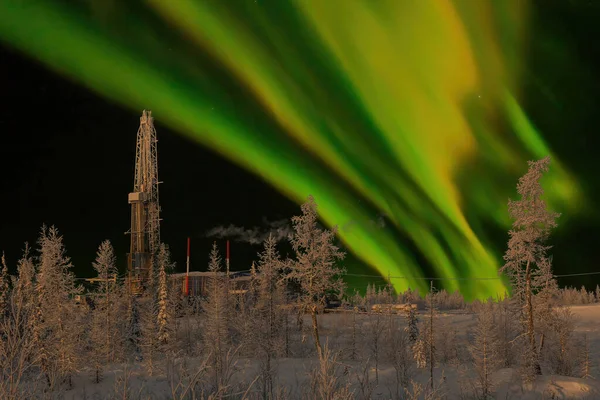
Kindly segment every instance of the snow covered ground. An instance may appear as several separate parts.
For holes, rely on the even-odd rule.
[[[378,370],[379,383],[375,384],[375,371],[372,360],[369,331],[374,316],[362,314],[356,316],[358,337],[359,360],[351,361],[348,357],[352,331],[352,314],[327,314],[319,317],[322,328],[322,342],[327,342],[332,350],[340,352],[337,367],[339,386],[349,385],[354,394],[354,398],[396,399],[395,369],[382,356]],[[600,399],[600,304],[572,307],[576,319],[574,337],[579,338],[585,333],[589,339],[590,356],[593,366],[590,374],[597,379],[584,379],[551,375],[545,370],[532,389],[521,385],[517,369],[506,368],[495,371],[492,378],[495,384],[494,399]],[[186,381],[185,372],[193,376],[202,360],[182,354],[168,368],[163,361],[161,368],[151,377],[141,365],[113,365],[108,368],[102,382],[98,384],[92,384],[91,371],[80,371],[74,380],[74,388],[63,393],[65,399],[105,399],[109,398],[152,399],[181,398],[173,395],[178,389],[174,389],[180,381]],[[277,375],[276,385],[282,398],[295,398],[310,399],[311,372],[318,368],[309,331],[310,322],[307,317],[304,322],[305,333],[299,333],[294,323],[292,339],[292,357],[276,360]],[[470,365],[454,361],[449,363],[440,363],[434,370],[436,385],[443,381],[441,391],[447,399],[471,399],[474,372]],[[468,332],[475,326],[475,313],[457,312],[440,312],[435,323],[444,335],[456,330],[456,341],[459,353],[464,354]],[[257,381],[252,384],[258,372],[257,361],[243,358],[243,353],[236,363],[232,386],[236,388],[237,395],[230,398],[260,398]],[[414,380],[426,387],[429,377],[429,368],[415,369]],[[366,359],[370,360],[366,376],[364,368]],[[404,324],[403,316],[396,316],[399,324]],[[128,398],[122,395],[128,391]],[[385,343],[380,348],[385,349]]]

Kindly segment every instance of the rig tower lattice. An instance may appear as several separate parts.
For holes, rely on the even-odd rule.
[[[126,233],[130,234],[130,251],[127,256],[128,262],[128,277],[133,294],[140,294],[147,285],[155,269],[155,257],[158,252],[160,244],[160,221],[159,190],[157,155],[157,139],[151,112],[144,110],[140,119],[140,124],[137,135],[135,170],[133,191],[128,195],[128,201],[131,206],[131,229]]]

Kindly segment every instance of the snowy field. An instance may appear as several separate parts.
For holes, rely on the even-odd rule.
[[[464,399],[474,398],[475,375],[466,351],[468,336],[476,325],[476,314],[464,311],[439,312],[434,321],[439,362],[434,369],[436,396],[426,397],[403,391],[397,392],[395,370],[387,359],[387,347],[382,335],[377,372],[373,360],[373,339],[378,317],[383,327],[392,317],[401,329],[406,323],[404,316],[379,314],[326,314],[319,317],[322,340],[337,357],[334,366],[338,382],[330,383],[349,388],[350,398],[363,399],[429,398]],[[103,381],[97,384],[92,383],[93,370],[82,370],[74,376],[73,389],[53,395],[67,399],[155,399],[192,398],[190,389],[184,396],[184,388],[201,367],[202,358],[182,355],[172,360],[161,360],[151,377],[145,367],[139,364],[124,364],[112,365],[105,370]],[[521,383],[517,368],[503,368],[496,370],[491,378],[494,383],[493,399],[600,399],[600,304],[581,306],[572,306],[572,310],[576,317],[573,336],[576,341],[587,333],[592,364],[591,375],[597,379],[586,379],[553,375],[544,367],[544,375],[539,377],[533,388]],[[275,391],[278,398],[312,399],[315,395],[311,384],[319,367],[310,333],[310,319],[306,317],[300,333],[294,319],[290,325],[290,357],[276,359]],[[231,387],[235,389],[228,398],[261,398],[256,380],[259,371],[258,362],[246,358],[241,350],[232,367]],[[429,383],[429,366],[421,369],[413,368],[412,380],[425,388]],[[441,359],[452,343],[444,343],[444,338],[451,338],[456,346],[457,358],[445,362]],[[180,337],[198,334],[185,330],[194,324],[179,318]],[[194,397],[202,399],[201,384],[203,374],[199,373]],[[351,361],[352,334],[355,334],[356,360]],[[199,349],[190,349],[189,354],[195,353]],[[422,320],[426,315],[420,314]]]

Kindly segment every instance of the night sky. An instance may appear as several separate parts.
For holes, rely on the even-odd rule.
[[[13,263],[20,257],[24,242],[35,243],[42,223],[57,226],[64,237],[67,250],[80,276],[91,276],[93,260],[99,243],[105,239],[111,240],[119,257],[119,267],[124,271],[129,242],[126,235],[130,222],[130,207],[127,202],[127,194],[132,190],[136,139],[140,114],[122,108],[59,76],[11,49],[3,46],[1,53],[4,77],[10,77],[3,86],[4,107],[1,120],[1,168],[3,172],[1,241],[8,260]],[[161,235],[164,242],[168,243],[179,270],[185,269],[186,237],[192,237],[192,263],[194,268],[201,269],[205,266],[212,241],[205,233],[216,226],[269,227],[263,221],[278,221],[299,212],[299,207],[253,175],[162,126],[157,116],[155,122],[159,141],[160,200],[162,209]],[[260,247],[232,244],[232,268],[246,270]],[[217,242],[224,247],[224,241]]]
[[[212,229],[230,225],[267,230],[270,223],[299,213],[298,203],[311,193],[320,205],[324,223],[341,225],[341,239],[350,255],[346,265],[353,273],[449,277],[494,277],[507,239],[506,199],[514,197],[516,180],[526,171],[526,161],[551,153],[553,161],[546,185],[550,207],[563,214],[552,238],[555,271],[560,274],[600,271],[596,249],[599,243],[598,115],[600,91],[599,3],[591,1],[535,1],[527,11],[503,1],[493,6],[464,1],[407,10],[397,2],[383,1],[372,7],[363,2],[345,2],[344,12],[306,0],[292,6],[270,1],[242,1],[236,9],[216,0],[193,4],[183,0],[173,7],[157,1],[139,2],[88,1],[70,8],[34,0],[24,5],[0,5],[0,87],[3,106],[0,112],[0,246],[12,267],[26,242],[34,243],[42,223],[54,224],[63,234],[78,276],[91,276],[96,249],[102,240],[111,239],[123,271],[130,217],[127,194],[132,189],[136,133],[142,108],[152,109],[159,140],[159,168],[163,242],[169,244],[179,271],[184,271],[186,237],[192,237],[192,269],[204,269],[212,239],[205,234]],[[235,241],[232,245],[232,269],[247,269],[261,246]],[[471,295],[486,295],[499,288],[495,284],[445,282],[445,287]],[[560,279],[560,285],[596,285],[600,276]],[[408,14],[421,24],[398,29]],[[396,283],[397,288],[424,284],[424,280]]]

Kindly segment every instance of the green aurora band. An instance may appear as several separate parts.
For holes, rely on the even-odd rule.
[[[256,174],[298,203],[313,194],[325,224],[353,227],[339,230],[339,237],[354,255],[384,276],[403,276],[391,281],[397,291],[410,287],[427,291],[424,272],[442,278],[444,289],[461,291],[468,299],[500,295],[507,289],[502,279],[460,280],[471,276],[496,278],[502,255],[493,250],[483,231],[487,225],[509,228],[505,197],[514,195],[515,177],[525,172],[526,160],[553,154],[519,105],[518,86],[527,34],[527,3],[520,1],[350,1],[346,0],[236,1],[193,0],[121,2],[104,0],[90,1],[78,7],[40,0],[10,1],[0,3],[0,39],[104,96],[134,110],[153,109],[158,120]],[[584,199],[578,184],[555,156],[548,178],[547,197],[550,206],[564,213],[581,209]],[[384,229],[370,222],[376,214],[384,214],[390,223]],[[408,244],[422,255],[429,265],[418,262]],[[237,88],[244,95],[228,95],[227,87]]]

